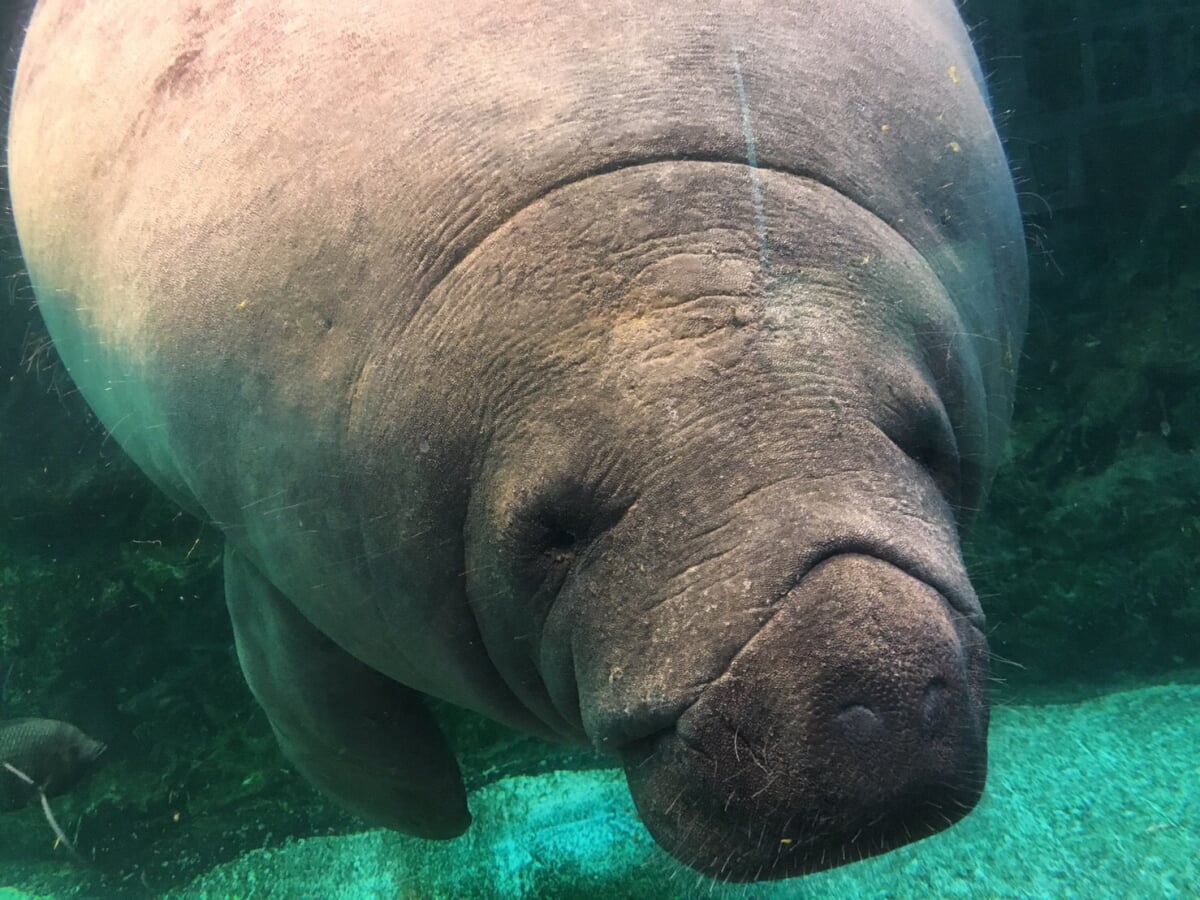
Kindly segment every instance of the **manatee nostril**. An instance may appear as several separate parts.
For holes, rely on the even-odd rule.
[[[921,709],[921,721],[924,729],[931,732],[937,732],[943,730],[949,717],[949,702],[946,682],[940,677],[934,677],[925,688]]]
[[[848,704],[837,714],[836,719],[846,734],[850,739],[860,743],[866,743],[878,737],[883,728],[882,720],[873,710],[861,704]]]

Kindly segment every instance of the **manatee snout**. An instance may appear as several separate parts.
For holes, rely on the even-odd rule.
[[[677,858],[714,877],[736,881],[787,878],[877,854],[948,827],[967,813],[981,795],[986,773],[986,643],[980,629],[935,589],[887,561],[850,553],[832,557],[812,569],[782,601],[773,618],[737,655],[727,672],[704,689],[671,729],[627,747],[623,759],[634,800],[654,837]]]

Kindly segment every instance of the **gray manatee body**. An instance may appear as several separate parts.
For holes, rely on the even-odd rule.
[[[1025,313],[1026,262],[1014,191],[970,44],[951,0],[612,2],[321,3],[308,0],[167,3],[43,1],[35,12],[17,73],[9,147],[15,221],[42,312],[71,375],[115,438],[164,490],[226,534],[226,589],[242,666],[288,757],[314,782],[371,821],[430,838],[458,835],[470,822],[458,766],[422,699],[428,694],[547,738],[592,743],[621,759],[639,812],[656,839],[682,862],[726,880],[778,879],[873,855],[942,828],[971,809],[985,782],[987,717],[985,621],[960,559],[958,533],[980,501],[1004,440]]]

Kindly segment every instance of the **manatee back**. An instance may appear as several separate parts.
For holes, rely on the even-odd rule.
[[[247,497],[227,460],[270,434],[240,440],[230,422],[248,423],[263,409],[322,443],[361,431],[348,410],[380,340],[399,339],[433,286],[518,211],[557,186],[601,172],[661,159],[725,160],[796,173],[832,186],[898,230],[932,264],[975,335],[993,423],[1006,420],[1017,346],[1024,325],[1025,259],[1019,218],[1004,155],[991,124],[977,63],[953,3],[871,0],[848,10],[840,0],[674,3],[637,0],[600,4],[530,2],[362,3],[343,8],[306,0],[257,0],[243,4],[157,5],[118,0],[104,6],[44,0],[34,18],[18,76],[11,133],[15,215],[40,305],[73,378],[117,440],[174,496],[233,526]],[[310,456],[311,447],[278,463],[328,465],[341,449]],[[1003,427],[987,450],[994,458]]]

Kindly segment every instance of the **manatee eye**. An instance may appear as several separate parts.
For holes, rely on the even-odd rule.
[[[530,557],[554,563],[566,562],[573,558],[588,533],[589,525],[581,511],[554,507],[544,507],[533,512],[523,531],[526,554]]]
[[[585,550],[592,542],[615,524],[629,507],[630,502],[615,497],[606,502],[597,498],[594,490],[585,485],[569,486],[557,485],[558,489],[546,496],[529,504],[519,517],[519,539],[526,559],[557,564],[570,561]]]
[[[565,551],[573,549],[578,539],[576,531],[566,526],[552,525],[547,528],[543,541],[547,550],[554,551]]]
[[[920,435],[901,442],[897,442],[897,445],[906,456],[921,468],[931,472],[942,468],[942,455],[932,441],[928,440],[929,435]]]
[[[929,474],[937,484],[943,495],[951,505],[958,508],[961,498],[961,470],[957,442],[947,417],[941,408],[923,407],[920,411],[910,415],[901,424],[883,429],[888,437],[911,461]]]
[[[592,531],[593,512],[591,499],[578,490],[562,490],[529,505],[519,517],[519,539],[524,551],[522,555],[531,560],[538,559],[556,563],[570,560],[578,550],[589,538]]]

